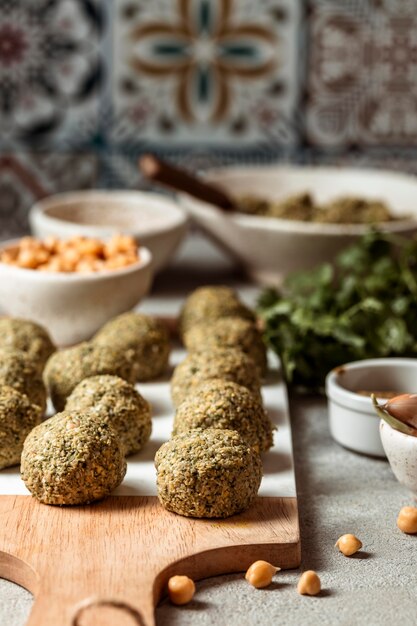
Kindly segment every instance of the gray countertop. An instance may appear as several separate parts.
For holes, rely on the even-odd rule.
[[[417,622],[417,538],[402,534],[396,527],[396,517],[402,505],[413,504],[410,494],[396,482],[387,462],[355,454],[340,447],[331,439],[328,427],[326,404],[323,398],[291,396],[290,402],[302,544],[302,564],[300,570],[277,573],[272,586],[264,590],[256,590],[248,585],[241,574],[217,577],[198,582],[195,600],[185,607],[178,608],[165,601],[157,608],[157,626],[234,626],[262,626],[284,622],[286,626],[333,625],[353,626],[357,624],[414,626]],[[215,282],[231,283],[242,286],[242,277],[231,265],[211,249],[193,239],[183,250],[173,269],[158,278],[153,295],[141,309],[159,313],[174,314],[178,306],[178,296],[200,284]],[[9,582],[0,580],[0,626],[24,626],[33,600],[29,593]],[[319,597],[300,597],[295,590],[300,571],[313,568],[320,574],[323,590]],[[347,532],[355,533],[364,543],[363,551],[354,558],[345,558],[333,547],[337,537]],[[249,302],[253,300],[256,289],[244,287],[242,294]],[[200,261],[199,270],[194,269],[197,255]]]

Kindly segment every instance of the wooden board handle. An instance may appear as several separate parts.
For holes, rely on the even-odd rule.
[[[86,596],[82,588],[86,583],[85,576],[80,577],[80,584],[78,593],[70,580],[61,580],[62,569],[55,578],[56,589],[47,589],[42,587],[42,581],[26,626],[86,626],[113,626],[116,619],[118,626],[155,626],[152,585],[149,585],[147,595],[145,588],[137,581],[125,581],[126,587],[126,597],[114,597],[110,595],[94,596]],[[132,593],[132,584],[138,585],[136,594]],[[68,593],[63,588],[66,583],[69,588]],[[128,597],[129,593],[137,597]],[[141,607],[137,606],[140,601]],[[98,584],[93,581],[93,585]]]
[[[0,504],[0,576],[22,585],[34,594],[35,601],[27,626],[129,626],[136,624],[143,626],[155,626],[154,608],[166,590],[167,581],[173,574],[185,574],[196,580],[209,576],[245,570],[254,561],[260,559],[269,560],[284,569],[298,567],[300,556],[297,504],[295,498],[258,498],[248,511],[225,520],[199,520],[177,516],[162,508],[156,497],[122,496],[108,498],[104,501],[90,506],[65,508],[44,506],[28,496],[1,496]]]
[[[137,626],[146,626],[140,613],[135,608],[124,602],[115,599],[89,598],[78,607],[77,607],[72,618],[71,626],[82,626],[81,621],[82,616],[84,613],[92,608],[103,607],[111,607],[120,610],[130,616]]]

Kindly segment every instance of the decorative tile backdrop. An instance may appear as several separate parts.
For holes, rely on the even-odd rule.
[[[56,191],[97,186],[122,187],[144,186],[135,167],[139,154],[149,150],[195,170],[218,164],[271,162],[331,163],[389,167],[417,173],[417,0],[0,0],[0,236],[8,236],[27,230],[27,210],[36,198]]]
[[[417,139],[417,8],[415,0],[373,0],[332,2],[317,0],[311,3],[309,18],[311,46],[307,87],[306,120],[306,136],[312,145],[325,148],[330,147],[346,148],[353,144],[364,147],[381,145],[414,145]]]

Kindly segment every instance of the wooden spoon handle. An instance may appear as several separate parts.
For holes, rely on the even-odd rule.
[[[152,154],[142,155],[139,161],[139,168],[143,175],[147,178],[175,190],[185,192],[194,197],[205,202],[215,205],[225,211],[229,211],[236,210],[236,205],[233,199],[221,189],[215,185],[204,182],[182,169],[177,168],[160,160]]]

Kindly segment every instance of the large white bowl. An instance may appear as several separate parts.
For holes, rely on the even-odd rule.
[[[33,320],[46,327],[55,343],[62,346],[69,345],[88,339],[106,322],[112,318],[133,308],[149,291],[152,281],[152,256],[147,248],[139,248],[140,261],[125,268],[88,274],[72,273],[51,273],[19,268],[0,262],[0,306],[3,312],[11,316]],[[16,242],[11,241],[0,244],[0,251],[13,246]]]
[[[135,191],[79,191],[50,196],[36,203],[31,210],[29,217],[31,228],[35,236],[42,238],[52,236],[63,238],[79,235],[104,239],[116,232],[120,232],[132,235],[139,244],[148,248],[152,253],[154,273],[161,270],[171,259],[187,232],[188,220],[187,216],[174,200],[160,194]]]
[[[380,419],[373,407],[371,398],[356,393],[361,390],[378,392],[391,391],[402,393],[415,393],[417,389],[417,359],[409,358],[382,358],[378,359],[370,359],[349,363],[336,368],[329,373],[326,379],[326,392],[328,399],[329,420],[332,437],[343,446],[361,453],[383,457],[387,455],[381,442],[379,426]]]
[[[312,223],[223,212],[212,205],[199,201],[185,194],[179,194],[180,201],[185,209],[208,234],[242,263],[251,277],[262,284],[280,284],[284,276],[293,271],[310,268],[319,263],[332,260],[343,247],[351,243],[369,228],[363,225],[345,225]],[[297,167],[269,166],[247,168],[235,167],[211,170],[206,173],[207,179],[220,185],[233,196],[238,197],[249,193],[270,199],[281,199],[303,192],[311,192],[315,200],[321,203],[346,195],[386,201],[394,215],[408,215],[413,218],[379,225],[382,230],[410,235],[417,231],[417,178],[403,174],[378,170],[352,169],[329,167]]]

